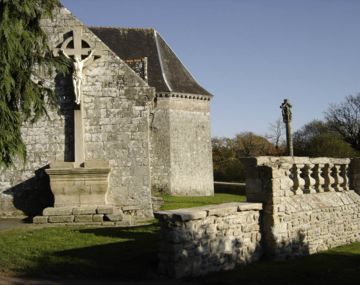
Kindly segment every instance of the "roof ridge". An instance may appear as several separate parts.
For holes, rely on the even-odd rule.
[[[137,30],[142,31],[140,30],[147,31],[156,31],[156,29],[151,27],[149,28],[132,27],[126,27],[110,26],[88,26],[88,28],[95,28],[110,29],[114,29],[131,30]]]

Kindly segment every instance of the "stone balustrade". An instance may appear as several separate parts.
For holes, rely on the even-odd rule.
[[[360,196],[351,189],[359,191],[360,181],[360,164],[358,159],[353,159],[294,157],[255,157],[243,159],[247,172],[246,185],[247,202],[262,202],[264,208],[263,229],[262,233],[264,240],[265,252],[267,256],[280,259],[315,253],[326,249],[360,240]]]
[[[346,158],[320,158],[298,157],[257,157],[255,158],[244,158],[243,161],[246,166],[248,175],[246,180],[248,201],[258,201],[258,196],[264,194],[264,188],[269,187],[273,189],[273,194],[277,196],[286,196],[308,194],[313,193],[349,191],[349,171],[350,159]],[[267,173],[263,169],[268,168]],[[266,181],[266,183],[260,183],[260,181]]]

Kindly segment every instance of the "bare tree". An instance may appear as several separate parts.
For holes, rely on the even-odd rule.
[[[341,135],[345,141],[351,144],[354,149],[360,150],[360,94],[355,96],[351,95],[346,97],[344,102],[338,104],[334,104],[330,105],[329,110],[325,113],[326,119],[330,127]]]
[[[269,128],[269,133],[265,135],[266,138],[274,144],[276,149],[278,150],[279,148],[284,142],[285,127],[281,118],[278,118],[274,123],[270,123]]]

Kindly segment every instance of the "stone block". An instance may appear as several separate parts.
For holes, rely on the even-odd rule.
[[[109,161],[101,160],[86,160],[84,163],[84,167],[87,168],[109,168]]]
[[[97,212],[97,206],[81,206],[79,207],[74,207],[72,213],[75,215],[81,215],[92,214],[96,214]]]
[[[116,213],[118,214],[106,214],[105,213],[104,218],[110,221],[115,222],[121,221],[123,220],[123,216],[125,216],[121,213]]]
[[[74,222],[79,223],[89,223],[93,222],[93,215],[89,214],[91,215],[75,215],[74,218]]]
[[[241,211],[257,210],[261,210],[263,209],[263,205],[260,203],[239,203],[238,210]]]
[[[57,160],[53,161],[50,165],[50,168],[53,169],[55,168],[60,169],[69,169],[74,168],[74,162],[67,162]]]
[[[43,215],[46,216],[58,216],[71,215],[73,211],[73,207],[48,207],[50,208],[45,208],[43,211]]]
[[[200,209],[200,210],[195,208],[192,208],[188,209],[182,209],[170,211],[168,212],[172,212],[174,217],[177,218],[178,218],[182,221],[187,221],[191,220],[204,219],[206,216],[207,218],[207,211]]]
[[[207,212],[208,216],[216,216],[220,217],[224,216],[231,215],[237,212],[238,208],[238,206],[235,202],[234,204],[230,203],[226,205],[224,204],[223,204],[211,206],[208,207],[208,211]]]
[[[43,224],[48,223],[48,216],[37,216],[33,218],[33,223],[36,224]]]
[[[104,215],[102,214],[96,214],[92,216],[93,222],[103,222],[104,220]]]
[[[128,206],[123,206],[122,209],[124,211],[136,211],[140,209],[140,207],[132,205]]]
[[[114,207],[112,206],[105,205],[101,205],[99,206],[98,206],[96,210],[97,214],[113,214],[114,212]]]
[[[49,216],[48,220],[50,224],[51,223],[70,223],[74,222],[74,216],[72,215],[63,215],[61,216]]]

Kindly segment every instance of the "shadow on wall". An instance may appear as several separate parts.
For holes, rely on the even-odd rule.
[[[3,193],[12,196],[13,200],[13,204],[15,208],[23,212],[26,216],[32,217],[41,214],[43,209],[54,205],[54,197],[51,191],[50,186],[50,180],[48,175],[46,174],[45,169],[49,168],[49,165],[48,165],[35,171],[35,176],[19,184],[18,184],[7,190]]]
[[[305,240],[305,234],[303,230],[298,230],[295,235],[291,239],[289,242],[288,238],[277,238],[273,233],[274,243],[269,246],[273,247],[267,252],[271,253],[265,257],[277,260],[286,260],[308,255],[310,254],[310,250],[309,245]]]
[[[72,75],[70,74],[64,76],[58,73],[55,79],[56,93],[58,97],[60,108],[59,112],[64,118],[64,133],[65,137],[64,148],[64,161],[68,162],[72,162],[75,158],[74,147],[74,109],[79,108],[79,106],[75,104],[75,98],[74,91],[72,87]]]

